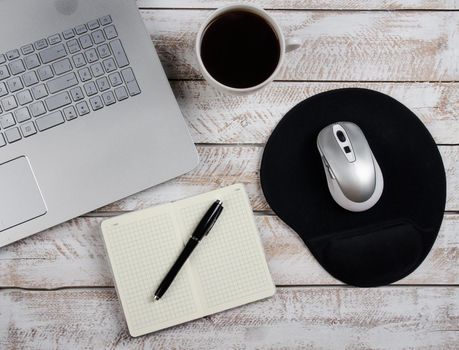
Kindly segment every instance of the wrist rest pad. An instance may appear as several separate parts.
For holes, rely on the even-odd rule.
[[[406,276],[416,269],[428,254],[437,236],[443,217],[446,199],[446,178],[442,159],[433,138],[420,120],[406,107],[391,97],[372,90],[349,88],[325,92],[308,98],[291,109],[279,123],[268,140],[263,155],[260,172],[262,190],[270,206],[278,216],[298,234],[321,265],[334,277],[348,284],[364,287],[372,287],[392,283]],[[328,190],[326,178],[316,143],[318,133],[327,125],[341,121],[351,121],[362,129],[381,168],[384,179],[384,191],[378,203],[369,210],[358,213],[347,211],[335,203]]]

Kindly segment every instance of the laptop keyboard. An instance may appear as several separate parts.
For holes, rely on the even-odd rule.
[[[124,100],[141,93],[140,89],[111,16],[107,15],[29,44],[0,55],[0,147],[19,141],[91,113]]]

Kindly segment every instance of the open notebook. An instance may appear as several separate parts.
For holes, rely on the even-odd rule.
[[[101,225],[105,244],[110,261],[118,294],[131,336],[138,336],[274,295],[275,288],[269,272],[251,208],[243,186],[238,184],[184,200],[124,215],[104,221]],[[182,269],[171,286],[160,300],[153,302],[153,294],[191,236],[195,227],[207,210],[216,199],[222,200],[224,208],[223,212],[210,232],[200,243]]]

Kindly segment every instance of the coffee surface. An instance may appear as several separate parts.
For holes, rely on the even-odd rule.
[[[234,11],[222,15],[209,24],[204,33],[201,45],[201,55],[204,65],[213,78],[224,85],[235,88],[249,88],[260,84],[270,77],[277,67],[280,57],[279,39],[270,24],[261,17],[253,13],[244,11]]]

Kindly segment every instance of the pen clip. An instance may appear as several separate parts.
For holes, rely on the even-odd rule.
[[[223,209],[223,207],[220,202],[218,207],[213,219],[211,223],[206,231],[204,235],[204,237],[208,235],[208,234],[211,230],[217,221],[217,220],[221,213]]]

